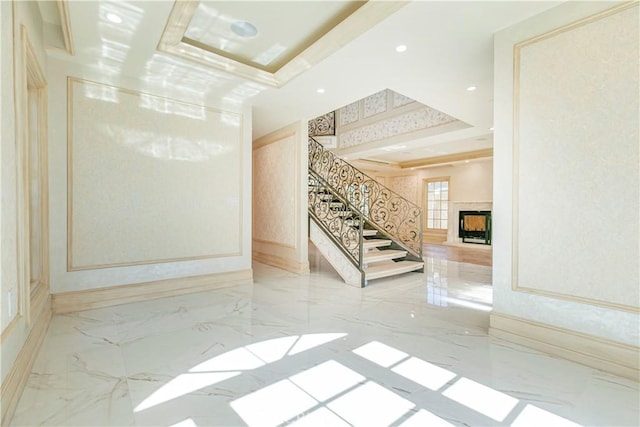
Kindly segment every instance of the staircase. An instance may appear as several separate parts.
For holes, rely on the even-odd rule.
[[[421,212],[420,208],[384,186],[327,150],[313,138],[309,138],[309,168],[308,207],[310,222],[310,238],[318,249],[348,284],[363,287],[371,280],[416,271],[423,272],[422,247]]]

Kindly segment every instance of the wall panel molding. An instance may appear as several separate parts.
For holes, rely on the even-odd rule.
[[[295,225],[300,221],[296,206],[299,202],[292,196],[299,191],[298,178],[300,171],[300,166],[297,160],[299,156],[299,135],[294,129],[277,135],[267,140],[263,140],[253,146],[253,173],[254,177],[253,196],[255,209],[259,209],[261,213],[254,215],[253,228],[253,241],[296,249],[298,240],[298,231]]]
[[[511,287],[515,291],[634,313],[640,312],[637,284],[638,278],[638,100],[637,93],[638,71],[638,2],[629,2],[532,37],[513,46],[513,107],[512,276]],[[567,260],[562,266],[553,266],[553,259]],[[533,170],[539,175],[534,183],[531,179]],[[625,208],[615,212],[625,199]],[[635,82],[635,91],[629,90]]]
[[[69,14],[68,5],[69,0],[56,0],[60,19],[61,23],[61,30],[63,37],[65,47],[65,51],[70,55],[75,55],[75,52],[71,27],[71,22]]]
[[[307,140],[308,122],[298,122],[282,128],[253,141],[253,180],[252,257],[256,261],[299,274],[309,273],[307,237],[306,192],[307,176]]]
[[[243,169],[242,164],[243,128],[242,115],[123,88],[72,77],[67,78],[67,147],[68,151],[67,174],[67,271],[71,271],[239,256],[242,252]]]
[[[16,151],[17,169],[16,183],[17,197],[16,239],[17,243],[18,289],[18,314],[25,314],[27,326],[40,314],[35,309],[38,304],[34,296],[48,295],[49,285],[49,239],[48,154],[47,95],[47,82],[26,26],[20,25],[21,63],[17,73],[18,79],[15,84],[16,96],[16,129],[18,142]],[[32,258],[37,260],[38,273],[36,277],[31,270]],[[36,229],[32,231],[31,222],[33,213],[38,216]],[[32,200],[34,190],[38,201]],[[38,243],[34,249],[34,242],[37,238]],[[34,188],[33,181],[38,181]],[[37,235],[36,239],[31,234]]]

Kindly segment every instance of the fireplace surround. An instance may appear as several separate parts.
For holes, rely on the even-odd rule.
[[[460,227],[459,215],[460,211],[492,211],[492,201],[449,201],[449,207],[448,218],[450,218],[447,234],[447,238],[444,244],[455,245],[462,245],[479,248],[477,249],[487,248],[491,245],[478,245],[476,244],[463,242],[461,237],[459,237],[459,225]]]

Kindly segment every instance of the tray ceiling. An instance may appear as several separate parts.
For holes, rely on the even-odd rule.
[[[187,0],[175,3],[158,46],[159,50],[271,86],[279,87],[325,58],[404,5],[404,2],[332,1],[306,1],[302,2],[282,1],[252,1],[248,2]]]

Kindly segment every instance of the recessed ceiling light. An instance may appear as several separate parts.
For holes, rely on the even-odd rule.
[[[325,93],[325,89],[323,88],[319,88],[315,91],[320,94],[321,94]]]
[[[395,47],[396,52],[397,52],[401,53],[406,51],[407,50],[407,46],[405,45],[399,45]]]
[[[474,91],[478,88],[477,87],[472,85],[472,86],[467,87],[467,91]]]
[[[257,28],[249,22],[245,21],[235,21],[230,25],[231,30],[237,35],[244,38],[250,38],[256,36],[258,32]]]
[[[108,20],[111,22],[116,24],[120,24],[122,22],[122,18],[114,13],[108,13],[106,16],[107,20]]]

